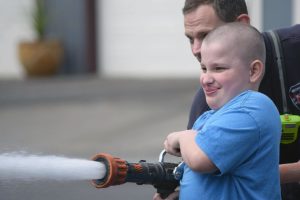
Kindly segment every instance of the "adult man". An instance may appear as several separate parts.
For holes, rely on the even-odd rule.
[[[201,61],[201,47],[202,41],[208,32],[225,23],[230,22],[237,21],[250,24],[250,19],[248,15],[246,4],[244,0],[186,0],[183,10],[184,18],[185,34],[188,38],[190,42],[192,52],[199,61]],[[260,87],[260,91],[268,95],[275,103],[281,114],[284,112],[282,96],[283,91],[281,91],[279,74],[273,58],[274,52],[269,42],[265,36],[265,41],[267,50],[266,71],[265,75]],[[208,109],[202,89],[200,87],[194,99],[190,114],[188,129],[190,129],[199,115]],[[295,184],[282,186],[283,194],[283,199],[300,199],[300,187],[298,183]],[[285,146],[281,145],[281,163],[292,162],[299,160],[299,155],[298,148],[294,151],[290,151],[288,145]],[[290,69],[286,70],[286,76],[289,82],[286,86],[286,91],[295,86],[300,82],[299,74],[296,70],[300,70],[300,63],[298,69]],[[285,29],[279,30],[286,36],[284,40],[285,41],[297,40],[300,46],[300,34],[290,34],[291,32],[300,32],[300,27],[296,26],[289,29]],[[287,48],[284,52],[284,56],[291,54],[292,58],[285,59],[294,62],[300,55],[296,55],[292,52],[292,48]],[[292,114],[296,114],[300,115],[300,112],[291,101],[288,104]],[[295,148],[299,146],[297,143],[294,143]]]

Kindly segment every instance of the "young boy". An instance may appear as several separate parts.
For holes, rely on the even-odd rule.
[[[201,67],[200,83],[204,91],[207,103],[212,110],[206,112],[197,119],[192,130],[172,133],[168,135],[164,143],[165,148],[168,153],[182,157],[185,163],[183,176],[180,185],[180,199],[194,200],[213,200],[268,199],[277,200],[281,199],[279,176],[279,148],[281,132],[281,124],[278,111],[270,99],[257,91],[264,73],[265,51],[264,42],[260,33],[253,27],[240,23],[228,23],[213,30],[206,36],[202,44],[201,51],[202,56]]]

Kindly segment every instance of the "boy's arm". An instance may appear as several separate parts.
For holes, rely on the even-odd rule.
[[[218,169],[214,164],[207,156],[199,147],[196,143],[195,141],[195,137],[197,133],[196,131],[192,130],[185,130],[187,131],[176,132],[169,134],[166,139],[164,143],[164,146],[167,152],[173,155],[182,157],[184,162],[189,166],[192,170],[197,171],[204,173],[209,173],[217,171]]]

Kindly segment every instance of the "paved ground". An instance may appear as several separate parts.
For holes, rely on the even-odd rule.
[[[111,79],[99,79],[95,77],[73,77],[61,78],[26,80],[28,81],[0,81],[0,125],[1,129],[0,152],[25,151],[29,153],[45,155],[60,155],[79,158],[89,158],[99,152],[106,152],[125,159],[131,162],[137,162],[141,159],[145,159],[149,162],[157,162],[158,156],[161,150],[164,137],[170,132],[183,129],[186,127],[188,113],[192,98],[198,86],[197,79],[139,80]],[[99,190],[92,187],[87,181],[69,182],[25,182],[0,181],[0,199],[7,200],[23,199],[27,200],[51,200],[114,199],[152,199],[154,189],[150,186],[138,186],[130,183]]]

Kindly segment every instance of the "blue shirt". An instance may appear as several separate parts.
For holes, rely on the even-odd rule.
[[[195,140],[198,145],[202,150],[217,167],[219,171],[213,174],[206,174],[192,171],[188,166],[185,166],[183,177],[180,183],[180,199],[193,200],[271,200],[281,199],[280,190],[279,167],[279,148],[281,133],[281,123],[278,111],[272,101],[267,97],[260,93],[252,91],[246,91],[235,97],[221,108],[217,110],[212,110],[206,112],[198,118],[193,127],[198,133]]]

